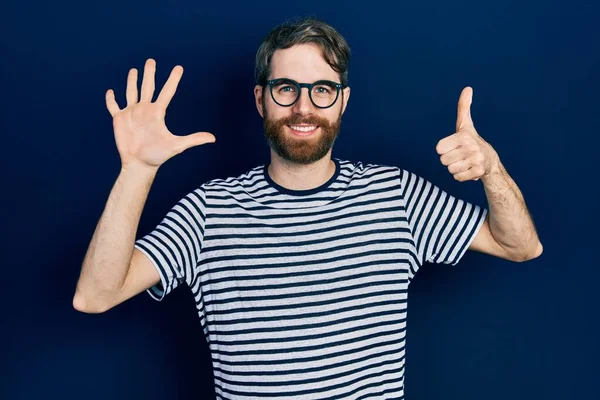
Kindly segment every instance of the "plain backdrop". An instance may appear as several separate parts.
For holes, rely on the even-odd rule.
[[[71,304],[83,257],[121,165],[104,99],[105,91],[112,87],[122,108],[128,68],[142,69],[147,57],[157,60],[156,86],[159,91],[175,64],[186,70],[167,114],[167,126],[178,135],[210,130],[217,138],[216,143],[190,149],[165,163],[159,170],[140,221],[138,237],[150,231],[182,196],[210,179],[235,176],[270,160],[252,95],[255,52],[270,28],[294,16],[315,15],[336,27],[349,42],[352,53],[349,76],[352,94],[332,156],[355,161],[398,166],[419,174],[458,197],[487,207],[482,182],[455,182],[434,151],[438,141],[454,132],[458,97],[465,86],[474,87],[472,115],[478,133],[492,145],[524,195],[545,248],[542,257],[518,264],[469,251],[456,267],[427,264],[420,269],[409,290],[406,385],[406,399],[599,399],[599,353],[597,228],[593,222],[599,189],[594,173],[597,156],[600,31],[595,25],[600,14],[597,1],[453,1],[427,0],[416,2],[254,2],[148,1],[50,2],[3,1],[0,11],[0,99],[2,195],[2,354],[0,358],[0,399],[213,399],[211,360],[188,287],[179,288],[159,304],[143,293],[102,315],[77,313]]]

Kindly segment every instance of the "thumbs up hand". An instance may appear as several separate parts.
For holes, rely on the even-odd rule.
[[[491,145],[481,138],[475,129],[470,111],[470,106],[472,102],[473,90],[471,87],[465,87],[462,91],[458,104],[456,127],[456,132],[439,141],[436,147],[437,152],[443,165],[448,166],[448,170],[454,177],[457,181],[477,180],[488,175],[492,172],[499,170],[500,166],[500,161],[498,155]]]

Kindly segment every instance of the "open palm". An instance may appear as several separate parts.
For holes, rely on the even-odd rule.
[[[113,127],[117,146],[123,166],[138,164],[146,167],[157,168],[172,157],[191,147],[213,142],[216,138],[209,132],[198,132],[185,136],[177,136],[171,133],[166,126],[165,121],[166,110],[175,93],[184,69],[180,66],[174,67],[168,79],[155,102],[152,102],[155,86],[155,78],[156,62],[152,59],[148,59],[145,64],[141,92],[138,100],[137,78],[138,74],[135,68],[130,69],[127,80],[126,96],[127,102],[127,108],[120,109],[116,102],[113,90],[109,89],[106,93],[106,102],[107,108],[113,118]]]

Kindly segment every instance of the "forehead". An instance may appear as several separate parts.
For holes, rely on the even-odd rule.
[[[279,49],[275,51],[271,59],[271,73],[269,79],[280,78],[290,78],[300,82],[312,82],[323,79],[335,81],[339,81],[339,74],[333,70],[325,60],[322,51],[318,46],[311,44],[299,44],[286,49]]]

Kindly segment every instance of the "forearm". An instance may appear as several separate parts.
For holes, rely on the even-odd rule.
[[[501,246],[517,260],[522,260],[537,257],[542,251],[542,246],[540,242],[532,219],[527,209],[523,195],[516,184],[506,171],[503,165],[499,162],[497,167],[482,178],[489,208],[489,222],[490,230],[497,243]]]
[[[74,299],[74,303],[83,309],[100,309],[123,284],[127,275],[134,248],[135,237],[141,214],[156,172],[155,170],[136,168],[122,169],[112,189],[102,215],[97,225],[84,259]]]

